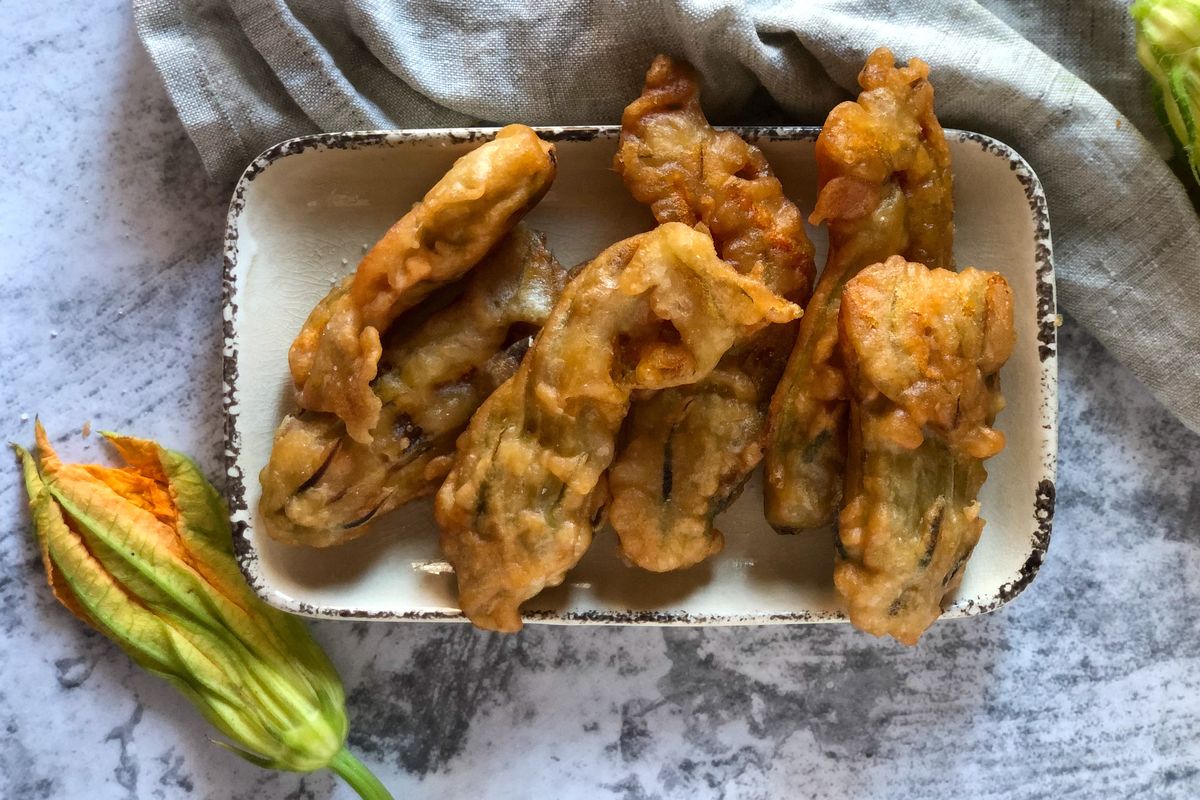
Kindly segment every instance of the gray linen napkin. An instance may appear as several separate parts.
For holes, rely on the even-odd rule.
[[[901,59],[919,55],[934,71],[939,116],[946,125],[985,133],[1011,144],[1029,160],[1045,186],[1050,208],[1061,306],[1086,327],[1189,427],[1200,432],[1200,224],[1182,185],[1162,160],[1171,151],[1151,108],[1149,84],[1136,62],[1126,1],[1095,0],[1049,3],[1042,0],[866,0],[740,3],[723,0],[666,0],[631,2],[483,0],[133,0],[138,31],[211,175],[229,181],[258,153],[280,139],[323,130],[453,126],[477,123],[577,124],[616,123],[625,104],[638,92],[649,59],[659,51],[685,57],[703,73],[706,108],[718,122],[748,121],[737,116],[759,85],[796,123],[819,124],[830,107],[856,90],[855,76],[869,51],[889,45]]]

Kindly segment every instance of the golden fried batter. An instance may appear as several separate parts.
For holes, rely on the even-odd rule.
[[[307,411],[285,418],[277,432],[270,461],[260,475],[263,491],[260,507],[267,532],[277,540],[323,547],[347,541],[366,532],[369,520],[437,489],[448,468],[455,440],[485,397],[515,372],[532,334],[544,323],[569,276],[548,251],[541,235],[520,224],[469,274],[461,295],[433,315],[409,325],[407,314],[389,333],[383,349],[380,375],[371,386],[382,408],[368,445],[349,437],[343,422],[332,413]]]
[[[847,388],[837,349],[837,319],[843,285],[861,269],[896,254],[932,267],[952,267],[953,212],[952,185],[948,148],[933,109],[933,92],[926,63],[913,58],[906,67],[896,68],[891,52],[883,48],[872,53],[858,79],[863,91],[856,102],[840,103],[829,115],[816,144],[820,191],[811,222],[827,221],[830,241],[829,257],[801,323],[797,342],[771,403],[765,465],[765,509],[769,523],[784,533],[829,523],[838,506],[846,447]]]
[[[435,510],[442,532],[442,548],[457,574],[461,609],[478,627],[511,632],[521,628],[519,605],[545,588],[560,583],[588,546],[606,494],[601,480],[614,455],[614,441],[634,390],[663,388],[693,381],[709,373],[729,347],[769,323],[793,320],[800,310],[767,289],[760,281],[740,275],[717,257],[709,237],[682,224],[671,223],[618,243],[600,254],[568,285],[517,373],[486,400],[458,441],[455,463],[437,495]]]
[[[940,614],[943,599],[955,591],[984,524],[976,497],[987,475],[981,461],[1002,451],[1005,437],[991,426],[1003,405],[998,374],[1014,346],[1011,290],[1001,275],[969,269],[959,274],[894,257],[864,270],[845,287],[840,314],[840,344],[851,392],[846,502],[840,517],[835,587],[846,602],[853,625],[876,635],[888,634],[911,646]]]
[[[622,432],[622,446],[608,475],[612,501],[608,514],[627,560],[648,570],[663,571],[689,567],[721,549],[723,540],[712,519],[735,498],[762,455],[766,406],[796,335],[795,325],[772,326],[729,352],[709,376],[696,383],[635,399]],[[659,55],[650,67],[642,94],[626,108],[615,166],[636,199],[649,204],[659,223],[674,221],[707,228],[721,257],[743,273],[760,279],[771,289],[800,304],[807,301],[813,281],[813,248],[805,233],[801,213],[786,196],[761,152],[734,133],[713,131],[700,108],[698,79],[690,66]]]
[[[367,444],[381,412],[380,400],[371,389],[381,352],[380,338],[399,315],[425,298],[431,291],[461,276],[478,262],[547,191],[556,173],[554,148],[525,126],[511,125],[501,130],[494,140],[463,156],[408,214],[401,218],[364,257],[353,275],[316,306],[290,348],[289,363],[301,408],[333,413],[345,422],[350,437]]]

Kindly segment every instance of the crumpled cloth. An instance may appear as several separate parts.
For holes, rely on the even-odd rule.
[[[1095,336],[1192,430],[1200,431],[1200,221],[1179,179],[1163,161],[1172,151],[1151,106],[1151,85],[1135,60],[1133,26],[1123,0],[985,0],[866,0],[738,3],[727,0],[647,0],[638,2],[485,0],[133,0],[137,30],[209,172],[216,180],[231,181],[258,153],[279,140],[316,131],[458,126],[482,123],[573,124],[618,123],[623,106],[638,93],[650,58],[660,51],[688,59],[702,74],[705,106],[717,123],[752,123],[757,97],[797,124],[819,124],[832,106],[856,92],[856,74],[872,49],[887,44],[901,60],[917,55],[930,63],[943,125],[986,133],[1011,145],[1026,157],[1044,183],[1053,231],[1060,306]]]

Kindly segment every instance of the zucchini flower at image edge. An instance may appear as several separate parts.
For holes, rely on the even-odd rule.
[[[1138,0],[1129,8],[1137,29],[1137,57],[1155,82],[1154,91],[1156,108],[1188,162],[1194,177],[1200,182],[1200,86],[1200,0]]]
[[[36,426],[38,459],[19,446],[13,446],[21,461],[34,527],[50,586],[57,599],[76,616],[118,644],[138,664],[178,688],[229,741],[220,743],[254,764],[271,769],[306,772],[328,767],[341,776],[365,799],[392,798],[386,789],[344,746],[348,728],[342,685],[336,671],[300,619],[268,606],[249,588],[235,563],[231,530],[223,501],[190,458],[147,440],[104,433],[128,466],[119,468],[61,463],[39,421]]]

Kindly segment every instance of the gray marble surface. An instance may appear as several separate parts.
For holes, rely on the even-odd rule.
[[[706,629],[530,628],[515,638],[487,635],[463,626],[317,622],[312,627],[345,677],[353,722],[352,745],[400,797],[739,798],[782,797],[1197,797],[1200,785],[1200,439],[1174,420],[1068,316],[1061,338],[1062,386],[1059,506],[1049,558],[1035,584],[1011,606],[986,617],[939,624],[914,651],[837,626]],[[97,456],[97,441],[79,436],[83,423],[151,436],[196,455],[214,476],[221,447],[219,384],[219,246],[227,189],[208,183],[154,72],[136,42],[125,2],[110,0],[84,6],[48,0],[6,7],[7,31],[0,45],[0,110],[7,152],[0,194],[0,331],[7,377],[0,384],[0,436],[28,443],[34,414],[40,414],[67,456]],[[57,606],[44,584],[12,463],[0,484],[0,727],[0,796],[8,798],[347,798],[353,795],[328,775],[279,775],[256,769],[208,742],[209,732],[183,700]]]

